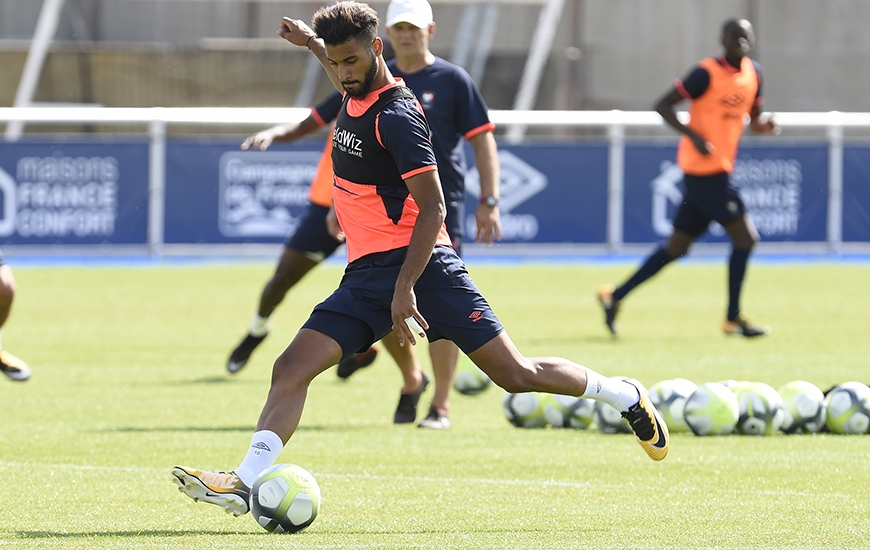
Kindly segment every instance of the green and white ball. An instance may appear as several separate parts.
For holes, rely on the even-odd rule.
[[[824,395],[817,386],[807,381],[791,381],[779,388],[778,392],[783,402],[783,421],[780,428],[785,434],[818,433],[825,424],[826,414]]]
[[[300,531],[309,526],[317,516],[321,500],[320,488],[314,477],[306,470],[299,466],[290,464],[277,464],[262,472],[251,488],[250,504],[251,514],[258,524],[271,533],[292,533]]]
[[[544,403],[544,415],[549,424],[557,428],[585,429],[593,422],[595,404],[595,400],[556,394],[546,396]]]
[[[601,432],[606,434],[629,433],[633,432],[628,422],[617,409],[601,401],[595,401],[594,420],[596,425]]]
[[[662,416],[671,433],[689,432],[689,428],[685,421],[684,414],[685,403],[688,398],[697,388],[696,384],[686,378],[676,378],[676,379],[660,381],[649,388],[649,399]]]
[[[739,415],[737,423],[737,431],[744,435],[770,435],[777,432],[781,427],[784,416],[782,400],[778,392],[772,387],[767,384],[759,382],[755,382],[732,391],[739,402]]]
[[[493,384],[488,375],[473,363],[469,365],[461,367],[457,371],[454,380],[454,389],[464,395],[473,396],[481,393]]]
[[[511,424],[517,427],[526,428],[538,428],[546,426],[547,422],[544,412],[544,399],[542,395],[537,393],[530,392],[528,393],[506,393],[503,399],[503,411],[506,417]]]
[[[739,407],[737,399],[732,391],[722,384],[714,382],[702,383],[690,396],[685,403],[684,412],[684,418],[690,430],[696,435],[702,436],[713,435],[723,435],[732,433],[735,429],[739,414]]]
[[[826,424],[833,434],[866,434],[870,428],[870,387],[861,382],[851,381],[836,386],[829,392],[825,400],[826,406]]]

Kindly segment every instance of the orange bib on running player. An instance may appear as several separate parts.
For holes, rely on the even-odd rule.
[[[743,57],[739,71],[713,58],[706,58],[698,64],[709,73],[709,84],[707,90],[700,96],[692,100],[689,110],[690,120],[687,126],[711,143],[715,149],[708,155],[701,155],[687,136],[683,135],[678,146],[677,160],[684,173],[696,176],[705,176],[723,172],[730,173],[733,169],[740,138],[746,122],[746,117],[750,112],[756,100],[758,89],[758,77],[752,62],[748,57]]]

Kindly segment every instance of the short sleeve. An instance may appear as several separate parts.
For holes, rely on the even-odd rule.
[[[405,178],[418,173],[438,166],[431,143],[429,127],[424,115],[418,108],[415,100],[402,99],[393,102],[388,105],[379,113],[376,124],[376,131],[383,146],[389,151],[395,162],[399,173]]]
[[[695,99],[699,97],[706,91],[709,86],[710,78],[708,71],[700,66],[695,66],[683,79],[676,81],[676,86],[685,99]]]
[[[489,119],[487,107],[476,85],[466,71],[458,66],[455,75],[454,98],[455,112],[455,124],[466,140],[484,131],[492,131],[495,127]]]
[[[337,91],[335,91],[328,96],[322,101],[312,108],[312,112],[318,120],[322,127],[323,126],[331,122],[337,117],[341,107],[342,101],[342,94]]]

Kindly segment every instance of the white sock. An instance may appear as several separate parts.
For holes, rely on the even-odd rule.
[[[273,464],[283,449],[283,443],[280,437],[274,432],[267,430],[262,430],[254,433],[251,444],[244,459],[239,467],[234,470],[236,474],[248,487],[251,487],[261,472],[273,465]]]
[[[268,325],[270,317],[262,317],[257,313],[255,313],[249,331],[252,336],[258,337],[263,336],[267,334],[269,329]]]
[[[635,404],[639,401],[639,393],[636,387],[620,379],[606,377],[586,367],[587,385],[586,390],[582,397],[594,399],[604,402],[612,406],[621,412],[627,411],[629,407]]]

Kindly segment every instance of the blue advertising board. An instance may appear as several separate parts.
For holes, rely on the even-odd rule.
[[[848,146],[844,148],[843,185],[843,218],[842,239],[845,242],[866,241],[870,240],[870,146]]]
[[[308,193],[323,147],[323,142],[299,142],[291,146],[276,144],[267,151],[240,151],[238,142],[203,142],[169,141],[166,146],[166,210],[164,239],[166,243],[280,243],[294,230],[308,203]]]
[[[828,149],[822,145],[754,146],[741,146],[731,180],[738,189],[763,242],[812,242],[826,240],[828,188]],[[624,243],[645,243],[661,241],[671,233],[673,216],[682,200],[682,172],[675,163],[676,146],[630,145],[625,149],[624,226]],[[727,242],[728,238],[721,226],[713,223],[708,231],[700,238],[699,242]]]
[[[0,143],[0,213],[0,239],[5,244],[19,245],[142,244],[147,243],[148,197],[148,143],[92,142],[28,142]]]
[[[499,145],[500,179],[500,210],[504,243],[602,243],[606,238],[607,186],[608,147],[603,144],[557,144]],[[473,241],[476,229],[474,215],[480,196],[477,170],[468,170],[466,180],[467,196],[465,233],[467,242]],[[473,166],[473,154],[467,154],[469,164]]]

